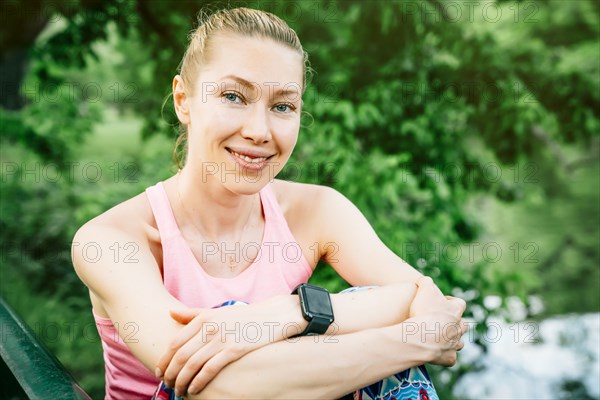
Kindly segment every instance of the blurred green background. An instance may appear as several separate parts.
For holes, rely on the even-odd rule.
[[[1,89],[0,295],[12,305],[94,398],[103,398],[104,373],[101,349],[86,290],[75,275],[70,262],[70,241],[79,225],[177,171],[171,157],[177,129],[168,92],[198,11],[208,4],[209,8],[248,6],[276,13],[296,30],[310,56],[315,73],[304,98],[306,114],[295,154],[280,178],[333,186],[357,204],[386,244],[417,269],[433,277],[444,291],[468,299],[468,316],[478,323],[473,342],[486,348],[482,335],[491,317],[515,318],[507,312],[509,299],[519,299],[526,311],[525,318],[538,320],[562,314],[600,312],[599,148],[600,116],[600,3],[596,1],[352,1],[228,2],[115,0],[101,1],[3,1],[0,27]],[[452,386],[478,365],[459,364],[437,385],[442,399],[453,399]],[[348,286],[323,264],[311,279],[336,291]],[[573,398],[568,386],[563,398]]]

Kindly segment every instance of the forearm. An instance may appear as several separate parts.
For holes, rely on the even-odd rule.
[[[213,336],[229,342],[229,350],[224,350],[221,361],[217,358],[198,373],[196,388],[201,388],[221,373],[223,366],[236,361],[245,354],[294,336],[306,329],[308,323],[302,316],[300,301],[298,295],[280,295],[241,308],[229,307],[211,310],[215,315],[212,322],[209,315],[207,321],[202,321],[201,325],[212,329]],[[331,295],[335,321],[321,338],[336,338],[341,335],[359,331],[388,326],[399,323],[407,318],[409,309],[416,292],[416,286],[412,284],[394,284],[362,291]],[[174,385],[178,379],[177,390],[183,393],[187,389],[185,378],[179,378],[179,366],[166,368],[173,354],[167,354],[157,367],[165,373],[165,382],[169,385]],[[258,331],[258,336],[254,335],[248,343],[248,329],[252,332]],[[204,346],[214,347],[216,343],[208,342]],[[233,334],[236,345],[230,341]],[[224,323],[229,318],[229,323],[226,327]],[[214,323],[221,317],[221,323]],[[184,359],[190,358],[190,353]]]
[[[224,368],[205,388],[199,395],[191,396],[190,399],[240,398],[273,399],[298,399],[337,398],[403,370],[424,363],[423,352],[402,338],[402,324],[389,327],[365,330],[358,332],[330,337],[325,335],[316,337],[305,337],[273,343],[250,353]]]
[[[335,320],[334,324],[328,329],[327,334],[334,335],[356,332],[366,329],[384,327],[400,323],[408,318],[410,306],[417,290],[416,285],[412,283],[396,283],[367,290],[348,293],[333,294],[331,297]]]
[[[325,335],[339,335],[372,328],[378,328],[400,323],[408,318],[410,306],[416,294],[416,285],[412,283],[396,283],[361,291],[332,294],[331,298],[335,321],[329,328]],[[255,322],[261,322],[274,328],[269,334],[269,340],[278,341],[295,335],[303,331],[308,323],[303,319],[298,295],[280,295],[260,302],[249,305],[246,315]],[[217,309],[216,312],[226,309]]]
[[[398,330],[397,324],[408,318],[408,311],[416,292],[415,284],[394,284],[363,291],[331,295],[336,322],[323,336],[295,338],[270,344],[246,355],[223,369],[206,387],[199,398],[229,398],[246,396],[252,398],[329,398],[338,397],[397,372],[422,363],[413,351],[412,357],[409,344],[399,342],[400,335],[391,335]],[[282,296],[273,302],[287,311],[287,323],[295,325],[303,330],[307,324],[302,317],[297,296]],[[346,384],[338,385],[340,375],[345,378]],[[403,354],[404,359],[398,359],[397,354]],[[388,327],[391,329],[373,329]]]

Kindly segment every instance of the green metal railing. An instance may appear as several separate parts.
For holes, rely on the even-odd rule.
[[[18,399],[49,400],[91,399],[77,383],[56,357],[37,339],[30,329],[8,305],[1,297],[0,299],[0,399],[14,400]]]

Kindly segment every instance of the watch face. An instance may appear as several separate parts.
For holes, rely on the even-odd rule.
[[[324,315],[331,316],[333,315],[333,311],[331,307],[330,297],[328,292],[319,288],[316,289],[309,286],[303,288],[306,294],[305,298],[307,309],[307,314],[319,314]]]

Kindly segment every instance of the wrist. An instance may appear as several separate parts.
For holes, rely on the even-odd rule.
[[[366,361],[366,368],[380,371],[384,371],[387,376],[420,365],[427,363],[426,355],[424,355],[419,346],[404,332],[403,338],[403,324],[396,325],[379,328],[369,329],[356,333],[357,335],[369,334],[368,342],[374,344],[370,349],[373,353]]]
[[[382,329],[387,337],[391,344],[392,348],[397,349],[402,349],[403,360],[409,363],[407,368],[428,363],[434,358],[432,348],[428,346],[423,336],[427,332],[423,332],[421,324],[411,318],[398,324],[383,328]]]
[[[328,331],[335,319],[333,311],[332,299],[329,291],[325,288],[310,284],[305,283],[301,283],[292,290],[292,295],[298,295],[301,310],[303,318],[307,321],[307,327],[297,336],[320,335],[324,334]]]
[[[279,333],[277,340],[283,340],[297,335],[306,329],[308,325],[308,321],[305,320],[302,314],[299,296],[295,294],[293,295],[280,295],[277,300],[279,305],[280,305],[279,310],[281,310],[280,316],[278,320],[279,325],[277,330]]]

